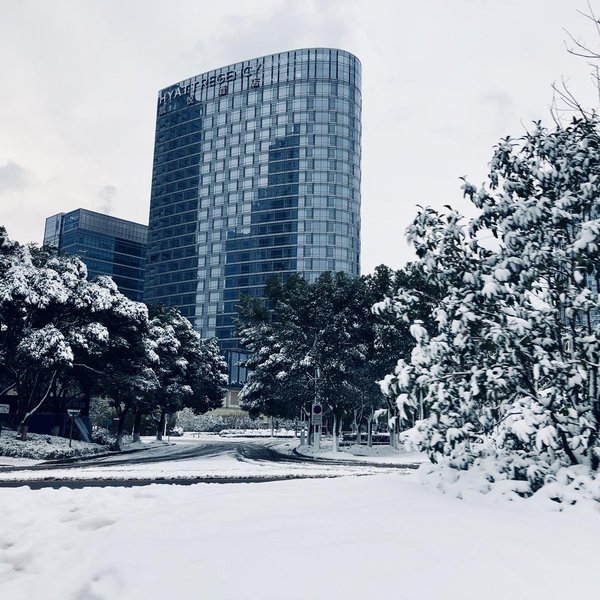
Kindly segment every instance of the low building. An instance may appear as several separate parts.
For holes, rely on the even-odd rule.
[[[147,238],[147,226],[120,218],[80,208],[70,212],[54,214],[46,219],[44,238],[44,244],[56,247],[60,253],[78,256],[87,266],[89,280],[101,274],[111,276],[122,293],[132,300],[143,301],[145,255]]]

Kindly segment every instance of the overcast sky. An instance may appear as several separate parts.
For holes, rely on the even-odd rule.
[[[397,268],[413,256],[403,236],[419,204],[440,207],[448,203],[472,215],[461,195],[459,177],[465,175],[475,184],[484,180],[493,145],[504,135],[520,136],[534,119],[549,120],[553,81],[566,77],[581,100],[590,106],[596,99],[585,60],[572,57],[565,51],[566,29],[579,38],[600,47],[592,24],[576,12],[587,8],[582,0],[201,0],[0,0],[0,220],[14,240],[42,242],[45,216],[82,207],[145,223],[148,217],[157,90],[188,77],[241,60],[290,49],[319,46],[344,48],[358,56],[363,64],[362,271],[367,274],[380,262]]]

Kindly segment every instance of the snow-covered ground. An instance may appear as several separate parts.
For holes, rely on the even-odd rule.
[[[0,550],[0,598],[14,600],[146,600],[150,598],[176,598],[180,600],[357,600],[371,598],[403,598],[415,600],[477,600],[593,598],[597,596],[600,525],[599,513],[584,505],[556,513],[546,505],[524,502],[493,504],[486,499],[461,501],[419,485],[414,477],[379,475],[375,476],[232,485],[150,486],[139,488],[92,488],[31,491],[27,488],[1,489]]]
[[[12,600],[139,600],[162,597],[217,600],[356,599],[391,596],[418,600],[536,598],[594,597],[596,593],[600,514],[597,503],[582,503],[558,513],[559,506],[546,498],[508,502],[496,497],[471,494],[463,501],[419,483],[419,475],[410,470],[394,468],[392,464],[422,462],[424,457],[384,448],[349,447],[345,453],[332,453],[326,442],[320,453],[301,448],[326,462],[273,462],[244,459],[232,449],[237,446],[224,439],[222,454],[175,461],[116,464],[117,457],[105,457],[102,466],[2,472],[0,478],[157,479],[164,477],[248,478],[333,476],[337,478],[246,484],[173,486],[156,484],[137,488],[31,489],[25,487],[0,489],[0,598]],[[145,439],[151,447],[141,453],[150,459],[211,441],[219,445],[218,435],[172,439],[170,447]],[[291,455],[298,440],[256,440],[252,443],[270,446]],[[361,460],[391,465],[343,464],[357,454],[367,454]]]
[[[418,452],[409,452],[392,448],[388,445],[376,445],[370,448],[365,445],[353,445],[341,447],[339,452],[333,452],[333,443],[329,440],[322,441],[318,450],[311,446],[307,445],[299,446],[292,441],[289,446],[295,448],[298,453],[304,456],[315,458],[325,458],[331,460],[349,460],[363,462],[389,464],[404,464],[409,463],[413,464],[429,462],[429,460],[425,454]]]

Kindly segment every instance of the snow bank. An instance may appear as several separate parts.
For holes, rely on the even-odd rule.
[[[397,463],[400,464],[429,462],[428,458],[422,453],[415,451],[406,451],[402,449],[399,450],[389,446],[374,446],[370,448],[365,445],[356,445],[344,446],[337,452],[333,452],[333,444],[330,440],[321,441],[321,446],[319,451],[312,446],[307,445],[297,446],[296,451],[303,456],[333,460],[352,460],[370,462],[379,462],[393,464]]]

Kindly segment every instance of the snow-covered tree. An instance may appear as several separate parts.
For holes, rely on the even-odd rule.
[[[106,327],[109,335],[96,372],[95,384],[100,387],[102,394],[110,398],[118,418],[117,439],[116,446],[120,448],[126,415],[135,413],[136,407],[157,389],[159,385],[154,368],[158,362],[153,343],[149,335],[149,325],[148,310],[144,304],[132,301],[119,292],[117,287],[110,277],[100,276],[88,287],[88,301],[92,303],[93,311],[99,321]]]
[[[373,396],[383,399],[376,386],[372,367],[369,363],[375,341],[374,317],[370,310],[373,300],[364,278],[352,277],[342,273],[323,273],[313,285],[294,275],[285,282],[274,280],[267,289],[267,297],[272,310],[258,309],[253,301],[247,300],[240,313],[242,324],[240,330],[242,341],[253,354],[246,363],[252,372],[240,395],[241,405],[253,412],[283,417],[296,416],[301,408],[308,409],[311,401],[320,401],[326,408],[328,415],[332,417],[335,437],[342,419]]]
[[[296,369],[287,342],[287,335],[282,327],[272,321],[272,316],[265,303],[255,298],[244,297],[239,310],[241,326],[240,331],[242,342],[252,353],[244,363],[250,374],[247,382],[241,390],[239,398],[241,406],[254,418],[261,415],[282,418],[296,418],[301,408],[309,405],[314,396],[312,380],[307,377],[304,370]],[[305,287],[306,281],[295,278],[286,285]]]
[[[110,277],[102,276],[88,282],[86,266],[76,257],[57,255],[54,249],[20,245],[9,240],[4,229],[0,227],[0,397],[16,389],[16,407],[23,440],[26,436],[30,417],[43,406],[54,412],[58,423],[69,404],[90,399],[93,394],[109,396],[119,419],[118,438],[120,443],[126,414],[133,413],[138,434],[141,415],[159,409],[163,415],[186,405],[203,412],[220,404],[226,381],[226,366],[214,342],[201,340],[188,321],[175,310],[155,310],[153,322],[149,322],[147,306],[124,297]]]
[[[65,397],[65,392],[80,369],[91,368],[88,362],[103,346],[107,337],[107,331],[94,317],[86,301],[89,292],[85,266],[77,258],[59,257],[46,250],[12,244],[11,251],[3,256],[3,275],[0,281],[0,370],[7,389],[15,389],[17,393],[17,416],[20,422],[22,437],[26,436],[29,419],[50,398]]]
[[[191,397],[186,400],[186,406],[192,409],[197,415],[222,406],[222,401],[225,395],[228,382],[228,368],[215,337],[209,339],[199,339],[194,345],[190,345],[188,353],[189,371],[189,381],[192,391]]]
[[[200,413],[221,406],[227,382],[227,366],[214,340],[203,340],[185,317],[175,309],[154,305],[151,310],[150,336],[158,359],[155,369],[159,385],[153,396],[153,401],[160,414],[157,429],[157,438],[162,439],[166,414],[173,414],[186,406]]]
[[[366,278],[373,301],[378,303],[374,312],[377,316],[374,323],[375,331],[375,344],[368,361],[372,366],[372,379],[379,380],[394,369],[399,359],[410,360],[413,342],[409,326],[414,321],[423,323],[425,327],[431,327],[435,322],[431,315],[432,309],[445,293],[445,287],[435,280],[425,271],[420,263],[408,265],[398,271],[394,271],[383,265],[378,266],[372,275]],[[390,433],[390,444],[397,446],[400,423],[398,407],[390,395],[385,395]],[[407,412],[405,419],[414,422],[418,418],[423,418],[424,406],[420,403]],[[403,301],[400,310],[400,304],[391,300],[393,294],[402,297]],[[423,224],[426,229],[431,223],[427,221]],[[369,407],[377,410],[377,403]],[[369,415],[369,427],[373,418]]]
[[[550,132],[539,124],[521,140],[504,139],[495,150],[488,185],[478,189],[465,182],[464,192],[482,212],[466,229],[453,210],[442,216],[428,208],[421,211],[408,233],[419,254],[418,268],[447,291],[432,313],[438,326],[434,329],[416,321],[410,329],[416,343],[410,361],[400,360],[394,373],[383,380],[383,390],[395,396],[402,417],[423,401],[430,415],[416,427],[421,446],[434,460],[447,456],[455,467],[463,468],[474,462],[481,447],[473,448],[474,440],[491,439],[510,479],[525,479],[531,492],[550,479],[561,466],[584,465],[597,472],[600,460],[598,429],[600,425],[600,307],[598,299],[600,236],[600,142],[597,118],[583,118]],[[394,306],[402,316],[416,299],[413,295],[400,294],[378,308]],[[498,239],[497,247],[486,250],[481,241],[490,234]]]

